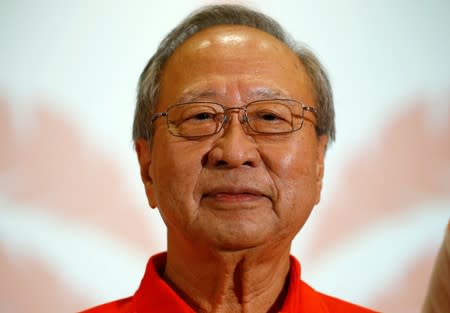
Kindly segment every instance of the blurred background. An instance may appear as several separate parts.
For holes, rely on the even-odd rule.
[[[148,257],[165,248],[165,229],[157,211],[148,209],[131,140],[131,129],[138,76],[164,35],[191,11],[212,1],[108,1],[2,0],[0,7],[0,312],[71,312],[133,294],[141,279]],[[302,261],[302,277],[318,290],[385,312],[419,312],[433,263],[450,217],[450,1],[436,0],[324,1],[279,0],[275,1],[238,1],[273,16],[297,39],[312,48],[328,70],[334,90],[337,119],[337,140],[328,151],[322,200],[295,241],[292,252]]]

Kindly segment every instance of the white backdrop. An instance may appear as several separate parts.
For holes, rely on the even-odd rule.
[[[0,1],[0,312],[71,312],[99,303],[131,295],[138,286],[148,256],[164,249],[165,231],[157,211],[148,210],[130,137],[136,86],[138,76],[163,36],[192,10],[210,2],[204,1]],[[294,243],[293,253],[301,259],[304,278],[316,289],[387,312],[419,312],[434,258],[450,216],[450,40],[450,1],[286,1],[275,1],[241,1],[274,17],[296,38],[312,48],[328,69],[334,90],[337,119],[337,141],[328,152],[322,201]]]

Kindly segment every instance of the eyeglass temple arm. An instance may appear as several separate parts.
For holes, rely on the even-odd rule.
[[[316,108],[308,106],[303,106],[303,110],[306,111],[310,112],[314,114],[316,118],[318,117],[318,113]],[[303,119],[308,121],[313,124],[317,132],[317,133],[321,133],[321,129],[318,126],[316,122],[308,118],[304,117],[303,118]]]
[[[152,116],[151,120],[151,124],[152,123],[157,119],[164,116],[166,116],[169,114],[166,112],[158,112],[160,113],[156,113]]]
[[[317,114],[318,114],[316,109],[313,107],[307,106],[303,106],[303,109],[306,111],[313,113],[317,116]]]

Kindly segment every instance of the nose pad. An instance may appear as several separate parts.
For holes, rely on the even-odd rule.
[[[239,114],[238,115],[238,119],[241,125],[244,125],[244,129],[245,127],[244,123],[245,124],[248,124],[248,119],[246,113],[245,108],[237,107],[232,107],[234,108],[229,108],[225,110],[225,114],[223,122],[224,126],[228,124],[230,122],[231,118],[230,119],[230,114],[235,113]],[[243,112],[241,115],[241,111]]]
[[[239,108],[230,108],[225,111],[225,115],[223,119],[222,130],[223,131],[216,139],[212,147],[211,148],[202,160],[202,165],[218,168],[235,168],[243,166],[250,167],[257,167],[260,161],[261,161],[255,140],[249,133],[245,108],[237,107]],[[236,113],[239,115],[235,117],[230,114]]]

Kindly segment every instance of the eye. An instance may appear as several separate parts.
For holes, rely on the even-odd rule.
[[[267,112],[268,113],[263,113],[259,114],[258,118],[266,121],[274,121],[280,119],[280,117],[275,114]]]
[[[215,109],[207,105],[190,104],[188,105],[180,106],[173,110],[172,114],[173,120],[177,120],[179,125],[179,123],[200,123],[213,121],[217,118],[217,113]]]
[[[200,112],[190,117],[189,119],[200,121],[209,120],[213,120],[215,118],[215,114],[214,113],[206,112]]]
[[[258,120],[264,122],[277,122],[281,121],[286,120],[286,116],[284,116],[281,114],[276,113],[271,111],[260,111],[253,115],[252,118],[253,119]]]

